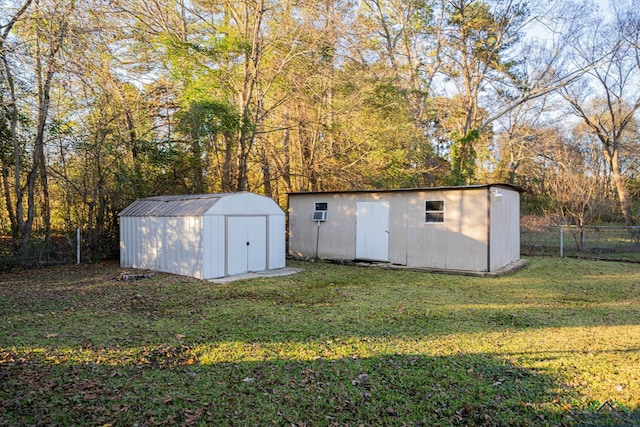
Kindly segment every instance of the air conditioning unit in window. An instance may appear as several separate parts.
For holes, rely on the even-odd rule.
[[[325,210],[323,211],[313,211],[312,216],[312,220],[315,221],[322,222],[327,221],[327,211]]]

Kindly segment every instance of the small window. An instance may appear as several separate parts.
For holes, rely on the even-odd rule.
[[[327,211],[328,209],[328,203],[326,202],[315,202],[315,211]]]
[[[440,200],[434,200],[432,201],[426,201],[425,206],[425,222],[430,223],[444,223],[444,201]]]

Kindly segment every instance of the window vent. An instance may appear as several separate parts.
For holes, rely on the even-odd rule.
[[[312,219],[315,221],[323,221],[321,222],[327,221],[327,211],[314,211],[312,214]]]

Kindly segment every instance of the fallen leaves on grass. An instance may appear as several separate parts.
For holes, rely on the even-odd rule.
[[[371,385],[369,381],[369,376],[366,374],[360,374],[356,379],[352,380],[352,384],[360,389],[363,397],[366,398],[372,398],[371,389]]]
[[[193,349],[188,346],[160,346],[162,347],[146,348],[141,350],[138,358],[134,364],[139,365],[161,366],[166,367],[192,365],[196,362],[196,358],[193,353]]]

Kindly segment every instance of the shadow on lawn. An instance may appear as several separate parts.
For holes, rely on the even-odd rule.
[[[285,425],[312,426],[381,425],[442,426],[457,425],[504,426],[573,425],[565,390],[562,401],[556,393],[563,380],[514,366],[501,359],[485,355],[459,355],[444,357],[429,357],[422,355],[393,355],[363,359],[349,358],[335,360],[242,362],[205,365],[193,360],[188,348],[153,349],[137,364],[124,365],[96,363],[72,364],[45,353],[19,355],[5,352],[0,361],[0,425],[215,425]]]

